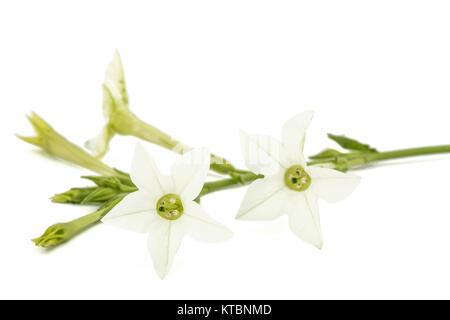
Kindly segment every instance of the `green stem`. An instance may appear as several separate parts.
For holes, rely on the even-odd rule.
[[[450,153],[450,145],[437,146],[414,148],[382,152],[355,153],[333,157],[326,158],[309,162],[308,165],[332,163],[340,170],[345,171],[359,165],[378,161],[396,159],[417,156],[446,153]],[[127,192],[119,191],[115,198],[105,203],[101,208],[94,212],[70,222],[57,224],[50,227],[47,230],[41,237],[33,240],[38,246],[47,247],[57,245],[62,242],[67,241],[80,232],[99,221],[118,203],[130,192],[135,190],[131,188]],[[208,194],[219,191],[247,185],[256,180],[265,177],[260,175],[247,171],[238,171],[230,172],[230,178],[205,183],[196,201]],[[72,193],[65,192],[64,195],[64,202],[72,202]],[[69,201],[67,201],[66,197],[70,197]]]
[[[372,162],[416,156],[445,153],[450,153],[450,145],[438,146],[424,147],[381,152],[353,153],[308,162],[308,165],[329,164],[333,164],[336,169],[344,171],[360,165]],[[126,182],[127,189],[122,188],[116,190],[114,186],[103,185],[98,187],[74,188],[61,194],[56,195],[51,199],[55,202],[68,203],[76,203],[80,204],[102,202],[106,199],[112,198],[120,194],[127,194],[137,190],[127,174],[121,173],[124,175],[123,182]],[[238,187],[247,185],[256,180],[265,177],[260,174],[255,174],[249,171],[236,170],[230,173],[230,178],[205,183],[197,199],[197,200],[206,195],[214,192]],[[93,193],[96,197],[92,197]]]
[[[169,150],[182,154],[193,149],[189,147],[174,139],[170,136],[157,128],[143,121],[138,118],[133,114],[134,121],[136,123],[127,134],[160,146]]]
[[[439,146],[436,146],[413,148],[381,152],[374,152],[339,156],[338,162],[340,161],[345,162],[347,169],[360,165],[368,163],[386,160],[390,160],[410,157],[446,153],[450,153],[450,145],[443,145]],[[205,183],[205,184],[199,196],[199,198],[210,193],[218,191],[247,185],[257,179],[263,178],[263,175],[259,175],[249,172],[244,172],[242,173],[234,173],[231,178]],[[336,162],[336,157],[332,157],[328,158],[309,162],[308,165],[331,163]]]
[[[116,113],[110,121],[115,131],[122,135],[130,135],[157,145],[180,154],[187,152],[193,149],[193,148],[184,144],[168,135],[157,128],[141,120],[127,109]],[[224,158],[211,154],[211,163],[210,168],[211,170],[221,174],[230,174],[236,172],[237,170],[233,165]],[[245,171],[239,170],[240,173]]]
[[[344,171],[356,166],[373,162],[411,157],[416,156],[431,155],[435,154],[450,153],[450,145],[441,145],[439,146],[435,146],[412,148],[397,150],[381,152],[353,153],[333,157],[329,157],[309,162],[308,165],[313,165],[331,163],[335,164],[338,169],[344,169]]]
[[[429,155],[435,154],[450,153],[450,145],[443,145],[439,146],[435,146],[412,148],[398,150],[375,153],[371,153],[366,157],[368,162],[373,162],[382,160],[386,160],[403,158],[407,157]]]
[[[229,189],[247,185],[257,179],[263,178],[265,176],[256,174],[249,172],[240,174],[233,174],[231,178],[210,182],[205,183],[198,197],[199,200],[201,197],[214,192]]]

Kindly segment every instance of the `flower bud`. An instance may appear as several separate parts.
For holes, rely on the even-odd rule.
[[[117,175],[117,172],[99,160],[94,158],[88,153],[76,145],[69,141],[56,131],[46,122],[35,113],[32,112],[31,116],[27,116],[35,131],[37,136],[33,137],[25,137],[17,134],[17,137],[27,142],[37,146],[43,149],[52,155],[77,164],[100,174],[108,176]]]
[[[42,236],[38,238],[32,239],[36,246],[47,247],[57,245],[71,238],[75,235],[76,231],[75,225],[70,222],[66,223],[59,223],[51,226],[46,230]]]
[[[108,212],[124,198],[124,194],[114,198],[102,205],[99,209],[94,212],[69,222],[55,224],[46,229],[43,235],[38,238],[32,239],[36,246],[46,247],[58,245],[69,240],[79,233],[101,220]]]

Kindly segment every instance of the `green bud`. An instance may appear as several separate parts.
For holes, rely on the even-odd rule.
[[[84,188],[72,188],[69,190],[65,192],[58,194],[54,195],[51,199],[53,202],[60,203],[67,203],[78,204],[82,203],[85,198],[87,197],[98,188],[96,187],[88,187]]]
[[[116,175],[117,173],[111,168],[102,162],[96,159],[76,145],[69,141],[56,131],[46,122],[35,113],[32,112],[31,116],[27,116],[35,131],[37,136],[33,137],[26,137],[19,135],[16,136],[24,141],[25,141],[41,148],[50,154],[54,156],[68,161],[74,163],[98,173],[102,175]]]
[[[71,239],[78,234],[99,221],[118,203],[122,200],[124,196],[119,196],[104,204],[99,209],[92,213],[69,222],[55,224],[46,229],[43,235],[38,238],[32,239],[36,246],[46,247],[58,245]]]
[[[232,172],[236,171],[235,167],[229,162],[225,159],[217,156],[213,154],[211,154],[210,165],[211,170],[223,174],[228,174]]]
[[[115,197],[119,194],[121,193],[121,192],[115,189],[106,187],[98,187],[84,198],[80,203],[81,204],[87,204],[102,203],[107,201]]]
[[[334,149],[325,149],[317,154],[309,157],[310,159],[317,160],[321,159],[334,158],[345,154]]]
[[[53,202],[61,203],[84,204],[90,204],[103,203],[121,194],[135,192],[137,189],[131,181],[129,176],[119,171],[117,171],[118,176],[84,176],[81,178],[87,179],[95,183],[97,186],[93,187],[73,188],[65,192],[56,195],[51,198]]]
[[[329,139],[333,140],[343,148],[349,150],[353,151],[370,152],[378,152],[376,149],[371,147],[370,145],[362,143],[354,139],[346,137],[342,135],[338,135],[328,134]]]
[[[54,202],[59,203],[84,204],[94,204],[103,203],[110,200],[119,195],[123,194],[127,194],[133,192],[137,190],[137,188],[128,187],[126,188],[130,188],[126,191],[108,187],[99,187],[72,188],[65,192],[55,195],[50,199]]]
[[[59,223],[51,226],[46,230],[42,236],[38,238],[32,239],[36,246],[47,247],[57,245],[73,237],[76,233],[76,225],[70,222],[68,223]]]
[[[125,177],[121,178],[119,177],[105,176],[84,176],[81,178],[87,179],[95,183],[97,186],[102,187],[106,187],[115,189],[119,191],[126,192],[132,192],[137,190],[136,188],[129,177]]]

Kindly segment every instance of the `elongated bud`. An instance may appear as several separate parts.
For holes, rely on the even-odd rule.
[[[88,153],[76,145],[69,141],[56,131],[46,122],[40,117],[36,113],[32,112],[31,116],[27,116],[34,129],[37,136],[33,137],[26,137],[19,135],[16,136],[26,142],[30,143],[43,149],[50,154],[57,157],[79,165],[93,171],[106,176],[117,175],[117,172],[99,160],[94,158]]]
[[[55,224],[46,229],[46,231],[39,237],[32,240],[36,246],[44,247],[55,246],[60,244],[69,240],[81,232],[99,221],[118,203],[122,200],[124,196],[119,196],[109,201],[94,212],[69,222]]]
[[[56,245],[61,243],[71,238],[75,235],[76,231],[75,224],[68,222],[70,223],[59,223],[51,226],[45,231],[43,235],[38,238],[32,239],[36,246],[47,247]]]
[[[94,190],[94,191],[90,193],[82,200],[80,204],[89,204],[106,202],[120,194],[121,192],[115,189],[107,187],[99,187]]]
[[[60,203],[64,203],[81,204],[84,200],[87,197],[99,187],[86,187],[84,188],[72,188],[69,190],[65,192],[58,194],[54,195],[51,199],[53,202]]]
[[[98,186],[103,187],[108,187],[113,188],[120,191],[129,192],[136,191],[136,187],[135,186],[129,177],[129,176],[120,177],[104,176],[84,176],[81,178],[87,179],[93,182]]]

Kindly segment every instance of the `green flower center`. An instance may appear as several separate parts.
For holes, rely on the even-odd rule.
[[[175,220],[181,217],[183,213],[183,206],[181,200],[179,196],[175,194],[166,194],[157,201],[156,208],[157,213],[163,218],[169,220]]]
[[[296,165],[289,167],[286,171],[284,177],[285,185],[290,189],[296,191],[305,191],[310,186],[311,182],[311,178],[305,170],[301,165]]]

